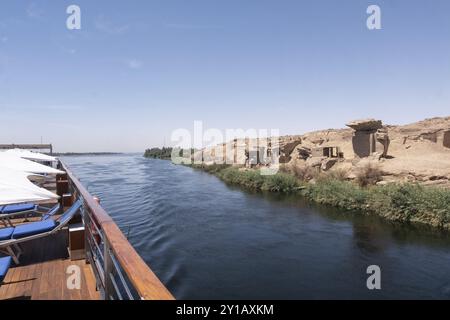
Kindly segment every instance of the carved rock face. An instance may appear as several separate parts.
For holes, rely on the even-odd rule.
[[[382,128],[382,122],[381,120],[369,119],[365,119],[361,120],[356,120],[352,121],[345,125],[355,130],[356,131],[370,131],[377,130]]]
[[[382,127],[382,123],[380,120],[370,119],[363,120],[358,120],[348,123],[347,125],[355,130],[352,139],[353,149],[356,156],[360,158],[368,157],[375,153],[379,153],[383,157],[387,156],[390,141],[387,130]]]
[[[443,146],[447,148],[450,148],[450,130],[443,133]]]
[[[338,161],[338,159],[334,158],[328,158],[324,160],[323,161],[321,165],[321,170],[326,171],[332,168]]]
[[[360,158],[368,157],[372,152],[374,152],[372,145],[374,144],[374,136],[373,132],[360,131],[356,131],[352,139],[353,150],[356,156]]]
[[[376,132],[376,148],[375,152],[379,152],[381,155],[381,157],[386,157],[387,155],[390,143],[390,139],[388,134],[386,130],[381,129]]]
[[[301,147],[299,148],[298,149],[298,156],[299,158],[304,160],[308,159],[311,155],[311,149],[306,147]]]

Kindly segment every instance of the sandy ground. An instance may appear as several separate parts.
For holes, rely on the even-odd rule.
[[[450,117],[444,118],[434,118],[403,126],[383,126],[388,132],[390,142],[387,157],[379,160],[370,158],[370,161],[376,163],[385,173],[385,181],[415,181],[429,185],[435,185],[450,186],[450,149],[447,143],[443,143],[447,131],[450,136]],[[354,130],[350,129],[340,129],[336,130],[330,129],[309,133],[301,136],[301,142],[291,154],[291,163],[299,164],[298,149],[304,147],[310,148],[328,146],[339,146],[344,154],[345,162],[336,164],[335,168],[343,168],[350,171],[368,160],[356,157],[353,151],[352,138]],[[283,137],[283,139],[292,139],[292,137]]]

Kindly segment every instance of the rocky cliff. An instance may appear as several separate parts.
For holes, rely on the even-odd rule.
[[[391,125],[384,125],[381,120],[370,119],[358,120],[349,122],[346,129],[331,129],[312,132],[301,135],[285,136],[279,137],[280,163],[284,166],[303,168],[311,167],[319,171],[339,170],[347,175],[348,179],[354,179],[361,168],[370,164],[382,171],[382,180],[377,183],[382,184],[400,181],[418,182],[427,185],[437,185],[450,187],[450,117],[428,119],[415,123],[401,126]],[[194,157],[197,161],[202,159],[205,164],[229,162],[250,167],[267,165],[267,158],[277,150],[266,141],[262,143],[258,140],[243,139],[232,141],[222,145],[211,148],[207,148],[196,153]]]
[[[337,129],[324,130],[310,133],[297,137],[302,140],[290,154],[290,164],[297,166],[308,166],[308,160],[304,157],[305,148],[339,147],[342,153],[342,158],[330,170],[340,169],[348,171],[349,178],[353,177],[356,170],[367,163],[371,163],[379,167],[383,172],[383,180],[380,184],[396,181],[409,181],[432,185],[450,186],[450,117],[428,119],[415,123],[402,126],[388,125],[381,125],[381,121],[374,124],[373,119],[364,120],[359,123],[348,123],[349,129]],[[373,133],[374,145],[372,151],[368,145],[369,154],[361,156],[359,154],[361,147],[355,139],[359,132],[366,132],[368,136]],[[289,140],[291,137],[282,137],[282,140]],[[369,126],[364,127],[364,121]]]

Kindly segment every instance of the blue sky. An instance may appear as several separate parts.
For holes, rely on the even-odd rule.
[[[427,117],[450,115],[450,2],[446,0],[423,1],[305,0],[267,0],[100,1],[48,1],[2,0],[0,6],[0,143],[27,143],[52,142],[57,151],[141,151],[147,147],[169,143],[172,130],[179,128],[192,129],[194,120],[202,120],[206,128],[280,129],[282,134],[296,134],[318,129],[341,127],[349,120],[365,117],[376,117],[389,124],[400,124],[417,121]],[[382,30],[369,31],[366,26],[367,8],[371,4],[379,4],[382,14]],[[66,29],[66,8],[71,4],[79,5],[82,13],[82,30]]]

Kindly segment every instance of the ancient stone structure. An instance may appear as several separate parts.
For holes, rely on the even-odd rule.
[[[287,163],[292,160],[291,159],[291,154],[298,145],[302,143],[302,140],[299,138],[290,140],[292,139],[287,140],[281,139],[281,141],[279,141],[279,149],[280,153],[279,162],[282,163]]]
[[[421,132],[414,134],[405,136],[403,139],[403,144],[405,144],[409,141],[415,142],[422,141],[428,141],[439,145],[445,148],[450,148],[450,129],[439,128],[437,129],[431,129],[421,130]]]
[[[298,157],[303,160],[305,160],[311,157],[312,152],[310,148],[306,147],[300,147],[296,150],[298,151]]]
[[[322,171],[326,171],[330,169],[338,162],[338,158],[327,158],[323,160],[321,164],[321,169]]]
[[[365,119],[363,120],[358,120],[348,123],[347,126],[355,130],[352,139],[353,149],[356,157],[362,158],[370,156],[377,152],[382,157],[386,157],[390,141],[387,130],[383,129],[382,123],[380,120],[370,119]]]
[[[266,148],[264,147],[255,147],[253,148],[245,151],[247,159],[246,160],[246,167],[250,167],[258,165],[263,164],[267,161],[266,152]]]
[[[447,148],[450,148],[450,129],[449,131],[445,131],[443,134],[443,146]]]
[[[343,155],[340,148],[340,147],[335,146],[337,147],[321,147],[313,148],[311,152],[311,156],[314,157],[318,157],[337,158],[343,158]]]
[[[387,129],[381,128],[383,129],[378,129],[376,133],[376,141],[375,152],[377,152],[381,153],[381,157],[386,158],[387,156],[388,151],[390,143],[390,140]]]

